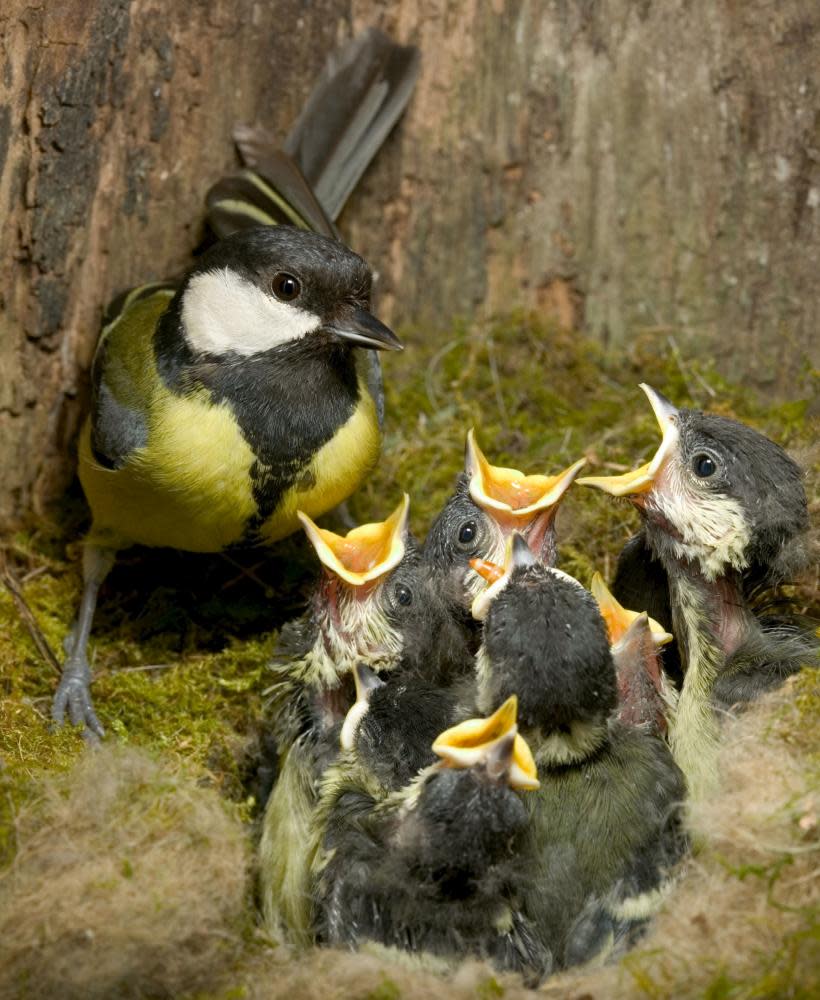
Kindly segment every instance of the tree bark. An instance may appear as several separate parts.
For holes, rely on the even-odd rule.
[[[119,289],[184,268],[201,235],[202,197],[212,182],[235,163],[230,134],[235,121],[261,124],[284,136],[330,49],[371,23],[423,49],[423,74],[408,114],[363,180],[341,219],[345,236],[382,274],[380,311],[393,322],[418,324],[435,336],[453,320],[532,305],[617,346],[648,336],[664,351],[671,335],[683,353],[712,357],[723,372],[785,395],[796,392],[793,379],[818,359],[820,236],[820,74],[817,61],[820,11],[800,0],[618,0],[563,2],[408,0],[389,5],[370,0],[207,0],[65,0],[40,6],[6,0],[0,15],[3,95],[0,100],[0,386],[0,522],[8,523],[59,495],[72,471],[71,448],[83,410],[88,372],[104,304]]]

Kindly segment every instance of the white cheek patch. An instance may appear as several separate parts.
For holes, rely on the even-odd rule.
[[[697,562],[707,580],[713,580],[730,568],[743,569],[747,563],[745,554],[750,534],[739,502],[723,494],[714,493],[707,487],[698,489],[676,463],[670,461],[664,471],[665,481],[662,488],[654,496],[653,505],[679,533],[680,539],[666,536],[664,540],[676,557]]]
[[[182,319],[187,339],[194,352],[221,355],[231,352],[246,356],[263,352],[284,343],[297,340],[320,327],[321,321],[318,316],[275,298],[230,269],[225,269],[197,274],[190,282],[183,296]]]

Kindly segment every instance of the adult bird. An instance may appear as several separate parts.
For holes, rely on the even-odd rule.
[[[662,900],[685,844],[679,810],[685,795],[685,782],[664,741],[647,729],[625,724],[613,716],[617,703],[616,675],[605,624],[592,595],[566,573],[540,565],[521,536],[512,536],[502,572],[479,566],[494,582],[474,600],[473,612],[483,623],[483,642],[477,659],[478,709],[483,712],[517,693],[519,730],[533,751],[541,788],[525,800],[530,814],[530,851],[535,858],[524,909],[560,965],[565,967],[607,955],[616,944],[629,944],[640,932]]]
[[[715,761],[719,737],[718,714],[773,687],[817,656],[817,637],[797,621],[756,614],[755,594],[759,587],[778,581],[806,560],[808,517],[802,471],[781,447],[752,428],[729,418],[677,407],[650,386],[642,384],[662,432],[662,442],[650,462],[619,477],[585,477],[578,482],[630,500],[642,516],[644,545],[664,571],[675,637],[682,650],[684,677],[670,738],[675,757],[685,773],[693,796],[705,795],[717,780]],[[631,558],[639,551],[633,542]]]
[[[180,280],[139,287],[117,299],[110,308],[93,362],[91,411],[79,439],[79,476],[93,516],[84,547],[82,603],[51,712],[55,721],[83,724],[87,738],[102,737],[103,729],[92,705],[87,647],[99,588],[120,549],[135,544],[172,547],[195,552],[219,552],[233,545],[270,545],[298,528],[297,508],[317,517],[350,496],[376,461],[380,445],[381,381],[374,350],[400,350],[399,339],[370,312],[372,275],[367,263],[337,240],[333,219],[406,104],[418,73],[418,53],[370,30],[333,56],[281,151],[262,134],[242,129],[238,144],[251,168],[218,183],[209,195],[209,221],[221,240],[204,253]]]

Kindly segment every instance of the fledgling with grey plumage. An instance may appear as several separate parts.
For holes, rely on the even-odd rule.
[[[523,539],[513,535],[503,568],[480,567],[490,586],[474,600],[473,613],[483,622],[482,645],[477,658],[478,709],[484,711],[516,692],[520,732],[532,749],[541,788],[525,800],[530,816],[530,851],[535,859],[526,899],[526,913],[562,967],[602,957],[638,935],[665,895],[673,869],[686,850],[679,810],[685,794],[685,782],[664,741],[645,727],[625,724],[612,715],[617,707],[616,674],[605,624],[593,596],[566,573],[539,565]]]
[[[511,699],[489,719],[469,719],[431,738],[433,721],[442,721],[443,702],[430,702],[430,694],[410,685],[386,698],[386,688],[397,683],[392,677],[361,712],[354,709],[345,725],[345,752],[323,777],[320,799],[322,844],[313,869],[317,938],[325,944],[355,948],[368,941],[453,962],[469,955],[489,960],[499,968],[519,971],[535,983],[551,970],[553,960],[520,907],[529,866],[522,851],[528,819],[519,791],[538,788],[533,759],[515,727],[515,698]],[[401,744],[405,742],[411,767],[432,756],[430,745],[443,761],[427,767],[413,780],[400,784],[408,776]],[[382,742],[386,733],[396,734],[392,747]],[[430,742],[418,743],[424,730]]]
[[[782,580],[807,560],[808,513],[802,471],[784,450],[758,432],[734,420],[693,410],[679,409],[650,387],[643,385],[664,437],[651,462],[620,477],[586,477],[579,482],[631,500],[643,517],[642,544],[633,542],[619,575],[628,580],[628,564],[639,564],[642,546],[661,565],[665,577],[673,631],[682,653],[683,681],[670,738],[675,756],[685,773],[692,793],[699,797],[714,785],[719,713],[758,696],[818,657],[818,643],[813,631],[794,619],[772,617],[756,612],[755,591]]]
[[[324,769],[337,756],[340,727],[355,698],[355,667],[362,662],[379,675],[391,672],[437,684],[470,674],[471,659],[463,627],[434,585],[408,528],[409,501],[406,496],[387,521],[362,525],[341,536],[317,526],[303,514],[304,526],[322,564],[322,576],[314,591],[306,617],[286,630],[285,641],[271,667],[274,679],[268,691],[268,723],[279,754],[279,774],[263,816],[259,869],[263,915],[269,930],[305,944],[310,938],[310,910],[308,894],[308,867],[316,842],[315,812],[317,783]]]
[[[554,476],[527,475],[517,470],[491,465],[481,451],[472,428],[467,435],[464,472],[459,476],[455,490],[433,523],[424,543],[424,555],[446,590],[468,615],[472,600],[481,588],[481,582],[470,570],[470,560],[476,558],[500,562],[503,558],[506,541],[512,531],[517,531],[525,537],[534,554],[546,565],[554,565],[556,558],[555,520],[559,505],[586,460],[581,460]]]
[[[677,690],[667,674],[661,661],[661,654],[674,637],[644,611],[639,613],[623,607],[606,586],[600,574],[594,573],[590,588],[606,625],[617,678],[618,698],[617,718],[627,724],[646,727],[660,736],[665,736],[669,727],[669,719],[674,713],[677,701]]]
[[[216,184],[208,196],[209,222],[220,238],[180,278],[141,286],[118,297],[109,308],[93,361],[91,410],[79,441],[79,477],[93,515],[83,557],[84,589],[76,626],[67,642],[68,655],[52,708],[53,721],[82,724],[87,740],[104,736],[92,702],[87,647],[99,589],[121,549],[137,544],[216,553],[232,546],[268,546],[298,529],[297,508],[315,517],[342,503],[360,484],[377,460],[384,402],[377,351],[401,349],[400,341],[370,311],[372,274],[365,261],[339,241],[333,219],[407,102],[418,73],[418,50],[395,45],[378,31],[369,31],[335,55],[281,150],[260,134],[243,132],[239,146],[252,168]]]

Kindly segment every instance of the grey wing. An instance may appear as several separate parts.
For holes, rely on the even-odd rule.
[[[96,461],[106,469],[120,469],[134,450],[145,446],[148,438],[148,427],[144,407],[139,406],[140,390],[125,360],[110,349],[115,342],[114,335],[133,304],[158,293],[168,296],[176,287],[173,282],[158,282],[140,286],[123,293],[110,303],[104,315],[103,327],[92,366],[91,429],[91,450]],[[128,337],[129,330],[122,329],[118,332]]]

